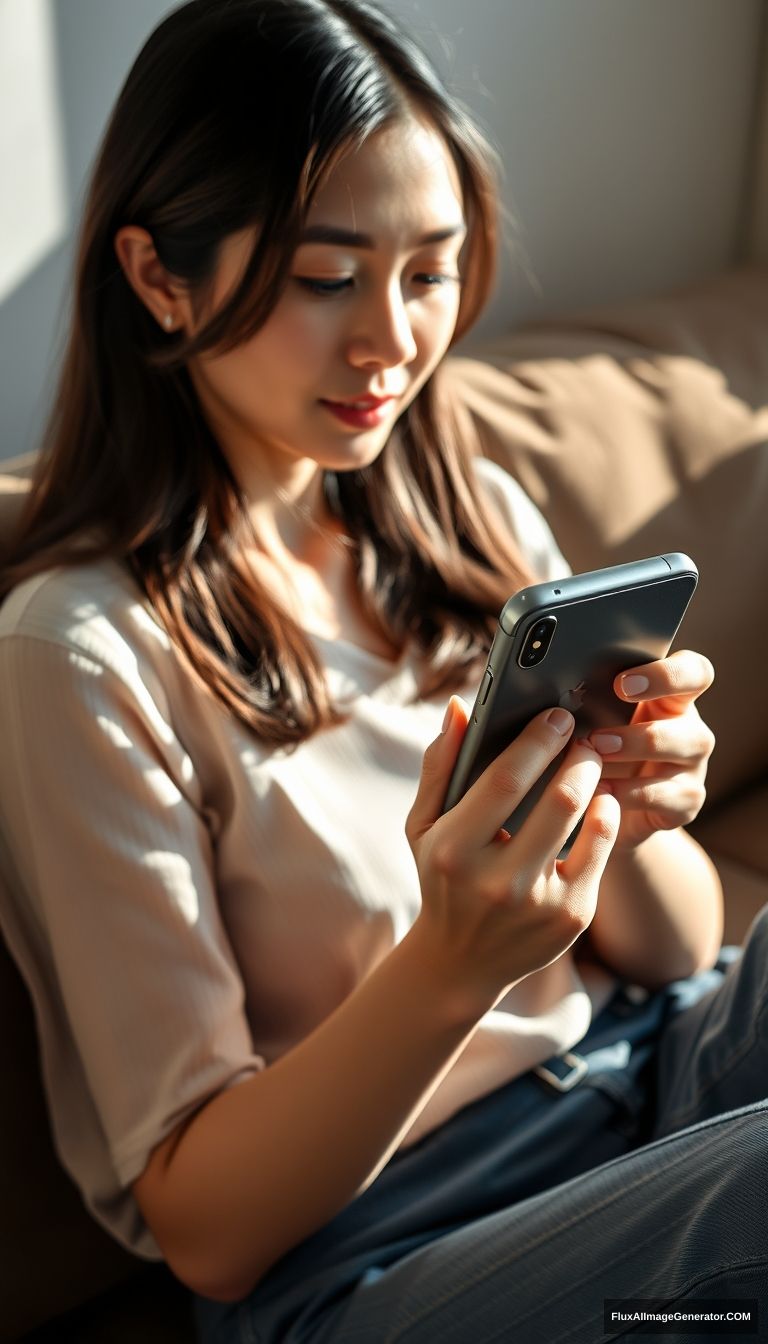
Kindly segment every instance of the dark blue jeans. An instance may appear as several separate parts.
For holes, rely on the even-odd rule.
[[[588,1068],[573,1089],[561,1092],[535,1070],[470,1104],[419,1143],[395,1155],[368,1190],[278,1262],[242,1303],[224,1304],[195,1299],[202,1344],[485,1344],[493,1342],[585,1344],[622,1337],[622,1329],[603,1333],[604,1298],[664,1298],[689,1303],[715,1297],[757,1298],[768,1289],[768,913],[767,906],[754,922],[744,949],[724,948],[717,968],[645,996],[619,990],[575,1049]],[[768,1320],[762,1320],[760,1337],[768,1339]]]

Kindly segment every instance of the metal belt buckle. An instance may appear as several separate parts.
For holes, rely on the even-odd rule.
[[[533,1072],[556,1091],[563,1093],[570,1091],[585,1075],[588,1071],[589,1066],[587,1060],[572,1052],[567,1052],[557,1060],[568,1066],[568,1071],[561,1077],[543,1064],[534,1067]]]

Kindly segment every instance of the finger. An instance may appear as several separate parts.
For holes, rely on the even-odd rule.
[[[516,738],[484,771],[450,813],[453,819],[453,838],[459,847],[482,848],[496,838],[500,829],[547,767],[564,748],[573,730],[574,720],[570,712],[554,707],[535,716]]]
[[[627,670],[614,680],[614,689],[619,697],[627,702],[638,703],[656,699],[683,700],[684,704],[696,699],[710,687],[714,679],[714,669],[710,661],[701,654],[688,650],[681,650],[669,655],[665,658]]]
[[[714,735],[695,710],[691,713],[671,718],[663,718],[613,728],[596,730],[590,734],[589,740],[594,749],[608,762],[646,762],[684,765],[708,759],[714,749],[715,741]]]
[[[690,773],[677,773],[666,779],[611,780],[601,782],[601,788],[609,789],[611,794],[619,803],[622,813],[643,812],[652,815],[657,829],[673,829],[690,823],[700,812],[706,797],[706,791],[703,776]]]
[[[557,856],[574,828],[585,813],[601,777],[601,760],[585,741],[578,741],[571,744],[564,763],[553,777],[517,833],[514,860],[517,871],[529,872],[533,877],[544,871],[551,871]]]
[[[621,817],[621,809],[618,799],[611,794],[599,793],[593,796],[585,812],[582,826],[566,859],[557,863],[558,873],[568,886],[580,881],[594,882],[601,879],[618,834]]]
[[[434,823],[441,814],[450,779],[461,745],[468,720],[468,708],[458,695],[451,695],[441,733],[427,748],[423,757],[419,784],[414,802],[406,820],[405,833],[411,847]]]
[[[673,763],[658,762],[651,766],[647,764],[639,768],[629,763],[612,763],[604,758],[601,784],[611,783],[618,779],[625,780],[644,781],[652,779],[660,781],[675,778],[680,772],[681,767]]]

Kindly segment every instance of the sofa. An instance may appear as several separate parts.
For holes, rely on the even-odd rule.
[[[701,578],[680,642],[704,652],[715,665],[717,679],[700,704],[717,737],[706,806],[691,829],[714,858],[722,876],[726,899],[726,942],[739,943],[768,894],[768,721],[764,691],[768,658],[768,266],[731,270],[664,297],[546,320],[448,361],[442,371],[443,395],[451,397],[480,450],[509,469],[544,511],[573,570],[583,570],[672,550],[688,551],[698,563]],[[0,944],[0,1016],[4,1024],[0,1064],[6,1101],[0,1112],[0,1176],[3,1235],[0,1340],[39,1344],[76,1340],[77,1344],[183,1344],[196,1338],[188,1294],[162,1265],[145,1265],[124,1252],[89,1217],[52,1147],[38,1070],[34,1023],[27,992],[4,945]],[[0,545],[24,496],[31,459],[0,463]]]

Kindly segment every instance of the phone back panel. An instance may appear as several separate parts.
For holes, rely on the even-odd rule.
[[[630,668],[666,656],[697,583],[696,567],[688,557],[674,554],[530,587],[510,600],[504,608],[443,808],[448,811],[538,712],[560,704],[575,714],[575,739],[628,722],[636,707],[619,699],[613,689],[614,677]],[[522,666],[517,662],[529,631],[543,616],[555,616],[556,626],[544,659],[533,666]],[[557,757],[504,825],[511,835],[520,827],[561,763]]]

